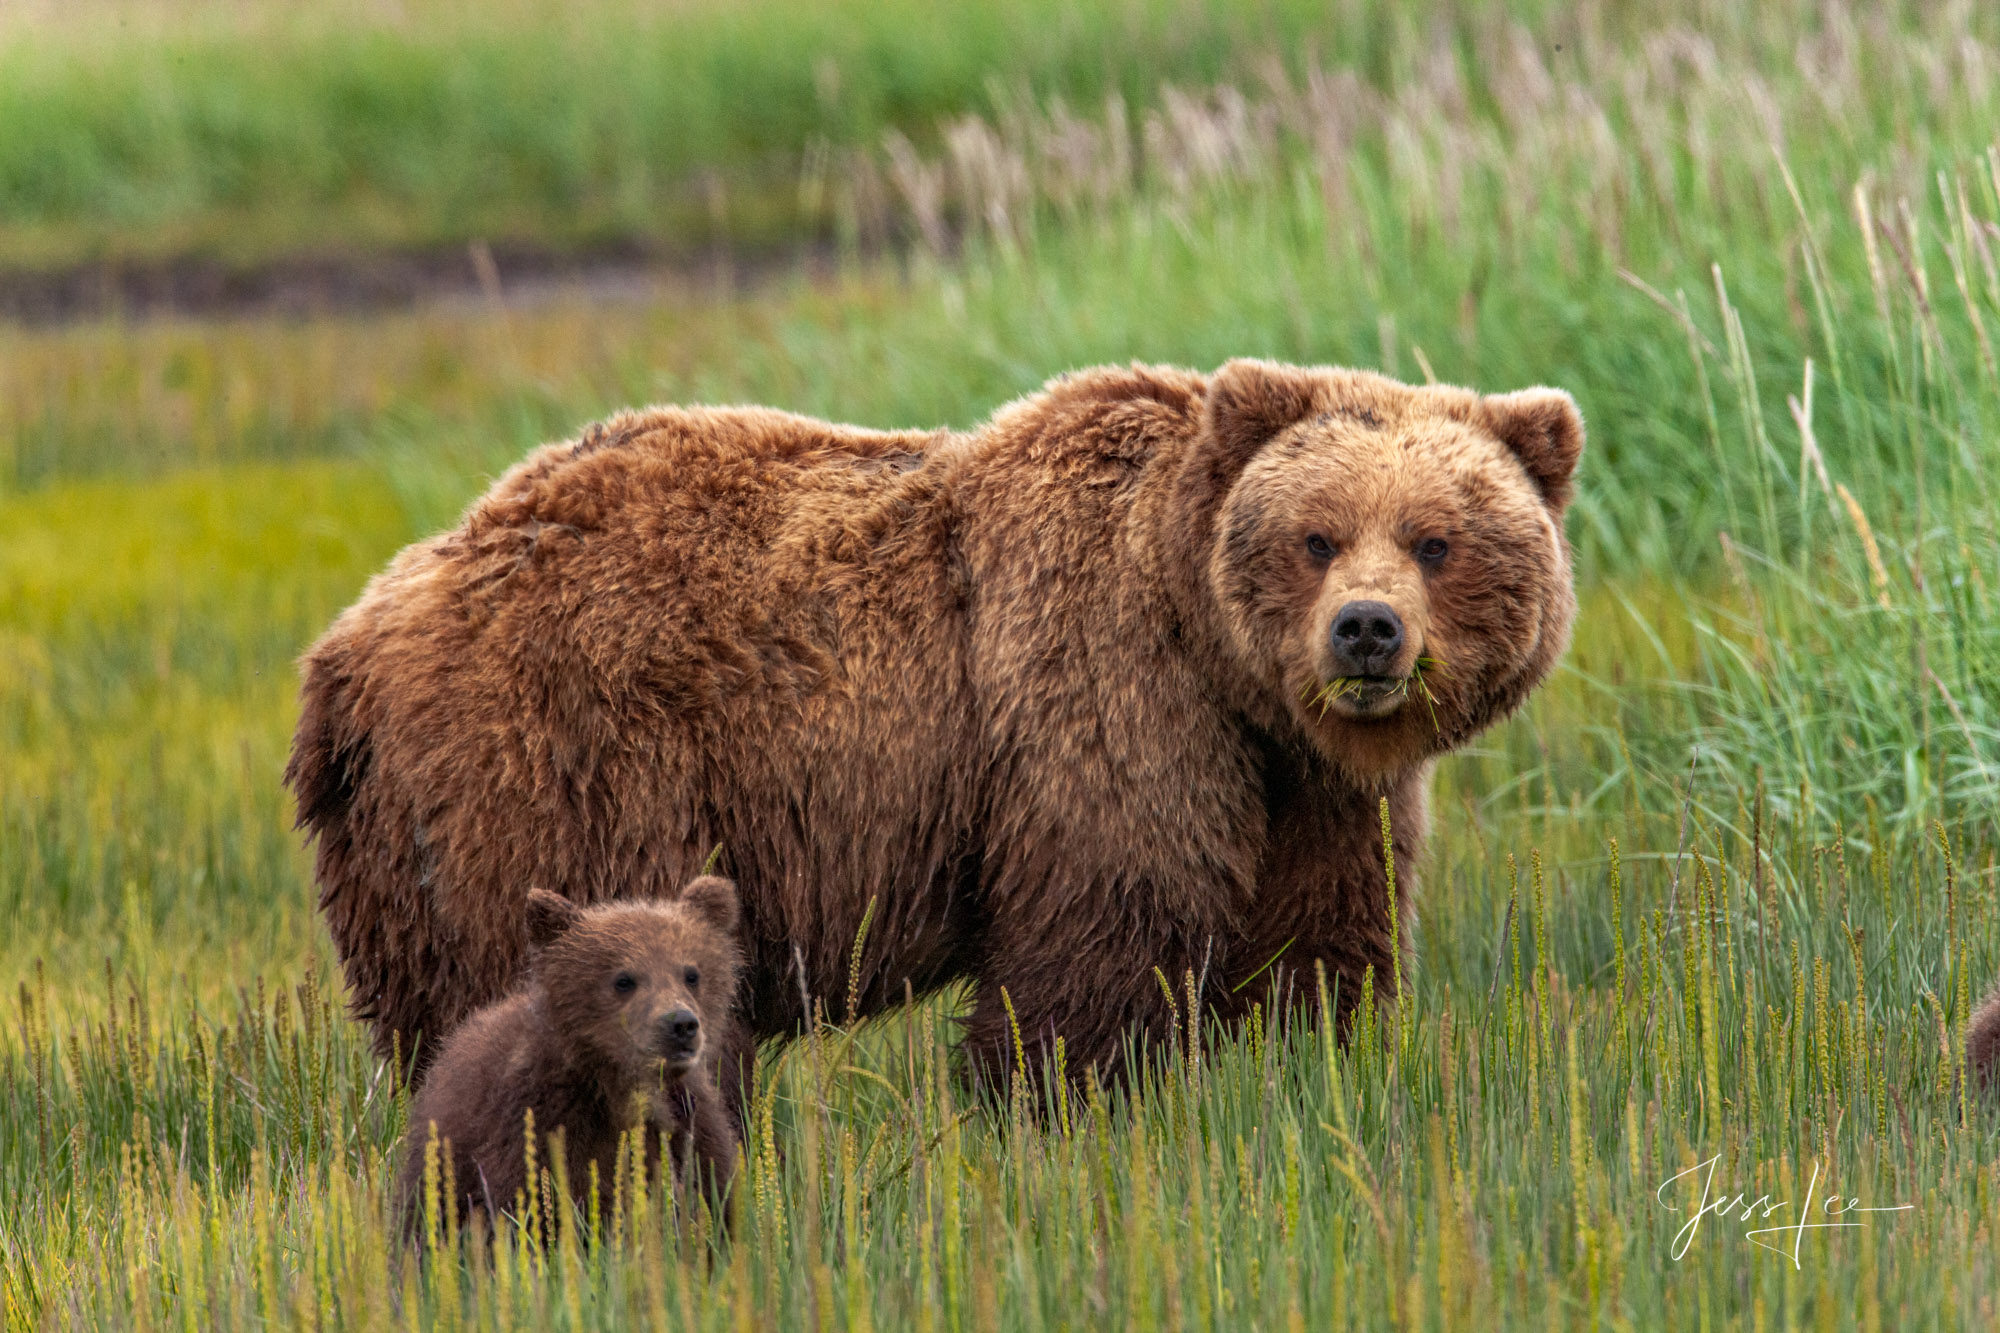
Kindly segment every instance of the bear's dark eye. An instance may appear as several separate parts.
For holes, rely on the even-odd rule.
[[[690,966],[684,970],[684,982],[688,987],[693,988],[699,986],[700,974],[697,968]]]
[[[1328,561],[1334,556],[1334,546],[1321,534],[1315,533],[1308,536],[1306,540],[1306,546],[1309,554],[1315,559],[1321,561]]]
[[[630,995],[637,989],[638,981],[636,977],[629,973],[621,973],[614,980],[612,984],[613,989],[618,995],[625,996]]]
[[[1428,564],[1438,563],[1447,555],[1449,548],[1448,543],[1442,538],[1433,537],[1424,540],[1417,546],[1416,555],[1419,561]]]

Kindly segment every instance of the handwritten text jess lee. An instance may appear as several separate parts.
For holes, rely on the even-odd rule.
[[[1689,1221],[1676,1233],[1672,1257],[1676,1262],[1686,1254],[1705,1216],[1737,1212],[1740,1220],[1768,1219],[1777,1211],[1791,1206],[1788,1200],[1772,1200],[1766,1194],[1753,1201],[1743,1193],[1716,1197],[1712,1192],[1714,1170],[1720,1157],[1719,1153],[1663,1181],[1656,1192],[1656,1201],[1671,1211],[1683,1211],[1662,1196],[1671,1184],[1697,1172],[1703,1172],[1701,1202]],[[1807,1230],[1860,1227],[1867,1224],[1859,1220],[1809,1221],[1820,1169],[1815,1161],[1805,1201],[1794,1223],[1745,1231],[1745,1238],[1760,1246],[1790,1257],[1797,1269],[1803,1233]],[[1843,1219],[1853,1214],[1912,1210],[1911,1203],[1889,1207],[1862,1207],[1859,1198],[1842,1199],[1838,1192],[1821,1200],[1822,1216]],[[1791,1235],[1790,1247],[1760,1239],[1766,1236],[1777,1237]]]

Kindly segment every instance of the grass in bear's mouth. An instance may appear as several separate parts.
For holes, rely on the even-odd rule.
[[[1423,700],[1435,731],[1437,724],[1434,694],[1427,682],[1429,674],[1443,674],[1445,668],[1441,660],[1429,655],[1419,655],[1408,676],[1393,682],[1385,693],[1401,698],[1413,695]],[[1322,718],[1334,702],[1343,698],[1358,697],[1370,687],[1383,684],[1383,677],[1343,676],[1334,678],[1315,689],[1309,686],[1307,692],[1308,707],[1317,707]]]

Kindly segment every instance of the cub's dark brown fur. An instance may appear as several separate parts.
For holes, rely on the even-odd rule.
[[[718,1199],[733,1170],[739,1140],[714,1078],[717,1055],[737,1047],[730,1007],[740,968],[737,897],[730,881],[709,875],[695,880],[676,903],[629,901],[584,909],[542,889],[529,892],[526,915],[532,958],[527,982],[505,998],[474,1013],[447,1040],[411,1110],[397,1189],[411,1231],[423,1223],[426,1146],[433,1131],[448,1150],[459,1216],[481,1209],[491,1217],[513,1210],[526,1181],[526,1116],[532,1111],[538,1160],[553,1167],[559,1141],[572,1191],[584,1204],[594,1161],[608,1217],[621,1133],[642,1129],[650,1168],[658,1169],[663,1137],[675,1175],[684,1185],[692,1177]]]
[[[1063,377],[965,434],[868,432],[763,409],[658,409],[624,416],[531,456],[495,484],[453,531],[407,548],[309,652],[288,780],[316,844],[321,903],[357,1006],[386,1052],[396,1032],[435,1038],[510,983],[523,952],[519,886],[544,884],[580,901],[655,894],[691,873],[718,844],[743,893],[749,966],[743,1012],[755,1037],[798,1031],[814,999],[845,1009],[851,949],[872,904],[857,998],[863,1015],[968,976],[978,983],[965,1041],[984,1069],[1013,1065],[1008,999],[1031,1051],[1065,1036],[1073,1070],[1116,1056],[1122,1037],[1163,1034],[1171,1014],[1154,973],[1197,976],[1202,1005],[1226,1017],[1323,964],[1349,1004],[1368,968],[1387,990],[1391,942],[1377,801],[1390,802],[1403,910],[1412,908],[1433,761],[1521,704],[1563,651],[1575,607],[1561,520],[1584,435],[1574,403],[1551,388],[1498,395],[1404,385],[1367,372],[1235,361],[1210,376],[1165,367],[1098,368]]]
[[[2000,988],[1996,988],[1985,1000],[1970,1021],[1967,1042],[1967,1068],[1969,1076],[1990,1093],[2000,1093]]]

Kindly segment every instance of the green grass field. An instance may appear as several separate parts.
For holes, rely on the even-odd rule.
[[[541,178],[522,119],[557,95],[508,73],[525,61],[575,99],[584,142],[618,98],[567,76],[580,50],[685,51],[699,69],[670,92],[707,116],[661,173],[755,171],[826,136],[909,252],[878,257],[850,233],[832,277],[631,302],[458,303],[384,316],[0,329],[0,916],[0,976],[18,1003],[0,1050],[0,1306],[10,1327],[1323,1328],[1990,1328],[2000,1324],[2000,1113],[1958,1067],[1962,1023],[2000,964],[2000,23],[1982,8],[1588,4],[1560,15],[1463,2],[1392,20],[1387,6],[1123,7],[1055,23],[1056,6],[928,20],[913,6],[685,5],[648,20],[652,47],[582,24],[541,64],[554,9],[383,8],[358,27],[287,18],[243,0],[176,31],[106,38],[65,12],[1,28],[0,134],[0,234],[53,263],[157,229],[165,244],[295,245],[301,216],[358,245],[486,233],[499,215],[564,245],[650,195],[618,175]],[[770,1050],[732,1232],[636,1199],[598,1236],[405,1266],[389,1246],[382,1172],[405,1102],[344,1016],[279,774],[294,712],[292,659],[400,545],[442,526],[526,448],[636,401],[760,401],[875,425],[966,424],[1067,366],[1142,357],[1208,367],[1239,353],[1354,364],[1493,389],[1554,382],[1578,395],[1592,434],[1571,523],[1583,610],[1568,663],[1519,717],[1441,767],[1406,1005],[1366,1017],[1346,1049],[1323,1026],[1224,1033],[1166,1054],[1129,1093],[1052,1108],[972,1106],[948,1064],[950,1004]],[[404,197],[357,168],[266,196],[253,169],[131,107],[231,98],[302,135],[331,123],[305,65],[354,80],[329,50],[389,81],[450,76],[457,96],[407,117],[385,92],[363,146],[423,181]],[[840,39],[875,63],[864,113],[814,112],[810,52],[847,19]],[[116,172],[63,177],[133,202],[20,183],[111,123],[144,123]],[[425,171],[461,132],[523,156],[489,191]],[[1692,1220],[1711,1158],[1709,1195],[1786,1202]],[[791,92],[752,112],[741,52]],[[443,54],[468,24],[484,34],[463,65]]]
[[[927,139],[943,117],[1057,90],[1093,104],[1109,94],[1151,100],[1163,80],[1203,83],[1243,70],[1249,56],[1294,47],[1310,34],[1349,47],[1311,2],[1278,0],[1238,7],[1221,0],[1117,0],[1085,7],[1044,0],[934,4],[921,0],[679,0],[663,5],[631,0],[497,0],[366,0],[328,10],[247,0],[85,0],[43,7],[26,0],[0,15],[0,205],[0,257],[36,264],[168,257],[188,251],[248,264],[296,252],[458,245],[478,237],[566,248],[636,243],[671,250],[711,241],[764,246],[829,232],[840,222],[833,158],[899,127]]]

